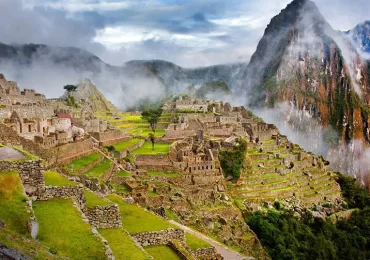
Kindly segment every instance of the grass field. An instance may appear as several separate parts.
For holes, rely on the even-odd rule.
[[[58,187],[65,186],[77,186],[78,184],[78,183],[68,180],[68,179],[57,172],[53,171],[45,171],[44,174],[45,181],[45,185],[58,186]]]
[[[156,260],[177,260],[181,258],[169,247],[164,245],[160,245],[162,246],[153,246],[145,247],[144,249]]]
[[[20,234],[27,234],[27,223],[29,219],[30,215],[26,210],[26,204],[27,198],[23,194],[23,190],[21,182],[18,173],[14,172],[0,172],[0,219],[4,220],[7,228]]]
[[[0,243],[10,248],[14,249],[23,253],[29,256],[34,260],[43,260],[47,259],[50,260],[55,259],[59,259],[55,256],[50,254],[44,246],[38,241],[32,238],[26,237],[28,242],[26,244],[23,236],[6,228],[4,229],[0,229]]]
[[[122,171],[118,171],[116,174],[116,176],[125,177],[131,176],[131,173],[128,172],[124,170],[120,170]]]
[[[144,252],[144,251],[137,247],[133,241],[122,228],[116,228],[114,229],[99,229],[99,233],[108,241],[109,245],[112,250],[116,260],[145,260],[149,259],[149,255]]]
[[[150,142],[145,142],[143,146],[131,152],[133,154],[137,154],[152,155],[162,153],[164,154],[169,152],[169,146],[168,144],[164,144],[158,143],[154,145],[154,152],[152,149],[152,143]]]
[[[83,221],[77,209],[72,205],[72,201],[68,199],[54,199],[47,201],[37,201],[32,204],[39,223],[39,232],[38,239],[46,245],[56,251],[58,256],[68,257],[71,259],[81,260],[90,259],[105,259],[105,252],[103,244],[91,233],[89,224]]]
[[[148,212],[136,205],[132,204],[126,203],[123,199],[116,195],[108,195],[107,198],[113,202],[119,205],[122,221],[123,226],[130,234],[134,234],[143,232],[156,231],[172,228],[177,229],[177,227],[172,225],[165,220],[158,216],[152,214]]]
[[[102,177],[103,174],[110,168],[111,162],[111,161],[106,158],[104,158],[100,163],[83,174],[89,177]]]
[[[192,250],[196,250],[202,248],[207,248],[212,246],[207,242],[200,239],[191,234],[187,233],[185,233],[186,243],[189,247]]]
[[[85,191],[86,201],[86,205],[87,207],[102,206],[108,205],[112,204],[103,199],[99,197],[94,193],[90,191],[86,190]]]
[[[77,171],[84,167],[85,167],[90,164],[94,162],[99,159],[102,155],[98,153],[95,153],[88,156],[86,156],[82,158],[72,161],[69,165],[74,171]]]
[[[151,129],[147,128],[137,128],[130,130],[127,132],[135,136],[148,137],[150,133],[153,133]],[[161,129],[157,129],[155,133],[154,134],[155,137],[162,137],[165,133],[165,131]]]
[[[140,142],[142,140],[140,139],[132,138],[134,139],[127,140],[114,145],[115,150],[118,151],[122,151]]]

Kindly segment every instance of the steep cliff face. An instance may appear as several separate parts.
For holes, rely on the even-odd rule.
[[[338,131],[339,139],[347,143],[354,138],[369,142],[370,104],[369,64],[363,61],[346,37],[341,33],[333,30],[321,14],[313,2],[306,0],[295,0],[271,20],[248,66],[246,80],[242,86],[247,91],[250,105],[255,106],[268,106],[273,107],[278,103],[287,102],[297,109],[305,112],[307,116],[315,118],[324,126],[331,126]]]

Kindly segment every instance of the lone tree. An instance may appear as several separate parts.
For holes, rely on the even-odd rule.
[[[69,93],[76,91],[77,87],[78,86],[72,85],[65,85],[64,88],[68,93],[69,96],[71,94]]]
[[[159,119],[162,113],[163,109],[160,107],[158,108],[153,108],[145,109],[141,114],[143,119],[147,121],[150,125],[151,128],[154,133]]]
[[[149,133],[149,135],[148,133],[149,139],[152,144],[152,150],[154,151],[155,137],[153,133]]]

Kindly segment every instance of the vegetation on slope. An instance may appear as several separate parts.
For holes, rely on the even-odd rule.
[[[234,150],[230,150],[220,151],[220,160],[221,166],[226,176],[230,175],[231,176],[236,179],[239,179],[241,171],[242,168],[244,163],[246,150],[247,148],[247,143],[243,140],[241,140],[238,145]]]
[[[131,234],[139,233],[144,232],[157,231],[166,229],[171,228],[177,229],[177,227],[172,225],[165,220],[160,217],[155,215],[148,212],[136,205],[132,204],[126,203],[123,199],[116,195],[108,195],[107,198],[113,202],[118,204],[120,211],[123,227]]]
[[[99,233],[108,241],[109,245],[112,250],[116,260],[124,260],[128,259],[133,260],[145,260],[149,259],[149,255],[148,255],[141,249],[136,246],[131,237],[121,228],[116,228],[112,229],[99,229]]]
[[[14,172],[0,172],[0,219],[4,221],[7,228],[20,234],[27,234],[27,223],[30,216],[27,212],[26,205],[27,198],[23,194],[23,190],[20,179],[18,173]]]
[[[350,207],[360,209],[354,211],[349,219],[340,219],[335,225],[332,221],[313,217],[309,211],[303,213],[302,217],[299,220],[292,211],[283,210],[279,212],[275,211],[261,212],[253,212],[247,219],[247,223],[258,236],[265,249],[272,259],[361,259],[370,259],[370,195],[356,184],[355,180],[350,177],[340,176],[339,181],[345,198],[348,202]]]
[[[181,258],[169,247],[164,245],[159,245],[161,246],[153,246],[145,247],[145,250],[156,260],[164,259],[169,260],[177,260]]]
[[[228,95],[226,94],[231,94],[231,90],[230,89],[226,83],[222,81],[212,81],[204,84],[196,91],[196,96],[201,98],[205,98],[208,94],[210,94],[214,93]]]
[[[104,247],[97,237],[94,237],[90,230],[89,224],[83,221],[80,214],[77,209],[72,205],[72,201],[68,199],[53,199],[48,201],[38,201],[34,202],[33,206],[39,225],[39,233],[38,237],[40,241],[51,248],[53,252],[60,256],[64,256],[73,259],[105,259]]]

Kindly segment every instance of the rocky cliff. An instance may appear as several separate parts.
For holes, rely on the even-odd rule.
[[[369,141],[368,133],[370,92],[369,77],[369,64],[363,61],[355,50],[342,34],[333,30],[320,13],[313,2],[306,0],[295,0],[290,4],[278,15],[273,18],[267,27],[264,35],[259,43],[256,51],[253,55],[247,70],[247,78],[241,88],[249,94],[249,103],[253,106],[273,106],[280,102],[288,102],[298,109],[303,110],[320,121],[325,126],[331,125],[339,132],[341,139],[348,141],[355,138]]]
[[[304,0],[295,0],[272,19],[257,47],[248,66],[245,80],[238,89],[239,96],[243,95],[251,107],[276,107],[284,103],[289,109],[283,120],[289,123],[295,131],[301,130],[306,135],[315,128],[334,129],[336,134],[327,138],[325,145],[326,156],[334,153],[337,158],[339,154],[344,157],[338,168],[344,172],[356,173],[355,168],[362,168],[358,165],[354,167],[353,146],[354,140],[359,141],[361,147],[369,145],[370,103],[369,63],[363,60],[349,40],[342,32],[335,31],[326,21],[312,1]],[[309,140],[310,144],[316,144],[323,134],[319,132],[318,138]],[[302,125],[306,117],[313,123],[306,127]],[[355,157],[363,153],[363,147],[361,150]],[[313,151],[323,153],[322,149]],[[332,147],[336,152],[329,151]],[[293,117],[293,110],[297,116]],[[300,140],[307,143],[308,140]]]

